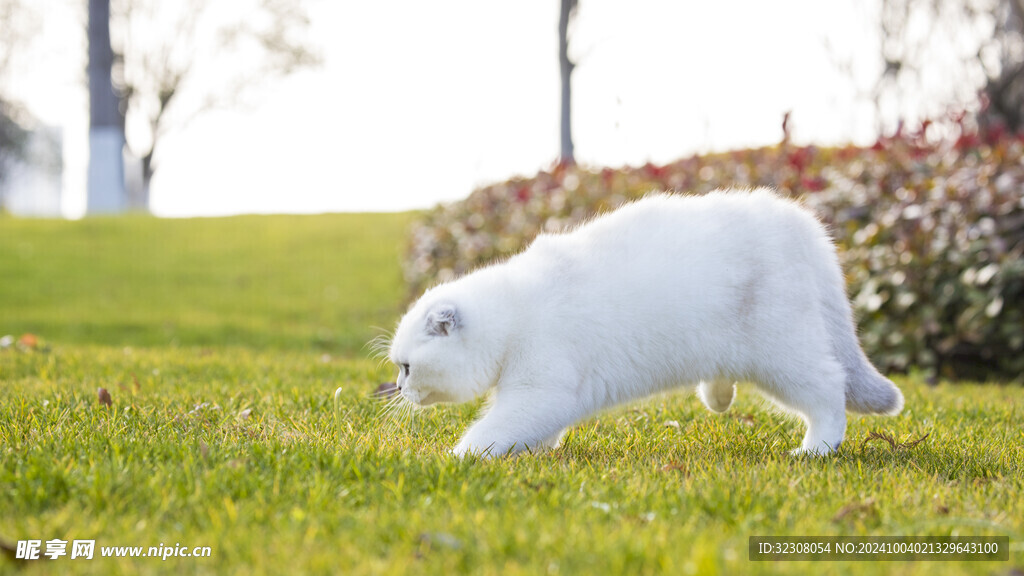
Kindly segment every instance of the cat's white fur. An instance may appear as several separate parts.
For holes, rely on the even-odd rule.
[[[539,236],[523,253],[427,291],[399,322],[388,356],[401,369],[397,384],[404,398],[418,404],[467,401],[494,389],[493,404],[452,449],[456,455],[474,453],[487,456],[555,447],[568,426],[604,408],[680,386],[698,384],[698,394],[709,409],[720,413],[732,403],[735,380],[752,381],[766,397],[803,418],[808,427],[799,452],[825,453],[836,449],[844,437],[847,411],[894,414],[902,410],[902,393],[872,366],[859,346],[836,252],[826,231],[812,213],[766,189],[747,192],[721,191],[702,196],[652,195],[565,233]]]

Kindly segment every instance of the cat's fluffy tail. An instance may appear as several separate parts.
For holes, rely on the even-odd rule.
[[[823,306],[832,343],[833,352],[843,367],[846,374],[846,409],[851,412],[895,415],[901,411],[904,403],[903,395],[893,382],[883,376],[870,362],[858,342],[850,304],[840,282],[826,291]]]

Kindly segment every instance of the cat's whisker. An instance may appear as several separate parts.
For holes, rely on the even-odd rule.
[[[373,359],[385,361],[389,360],[388,355],[388,350],[385,344],[378,346],[374,346],[369,352],[368,356]]]
[[[389,331],[379,328],[375,328],[382,332],[368,341],[364,346],[371,358],[378,359],[384,361],[388,360],[388,356],[393,340],[393,334]]]
[[[388,415],[393,422],[398,423],[405,423],[411,420],[414,414],[417,410],[418,406],[399,395],[395,395],[389,402],[388,407]]]
[[[391,418],[393,418],[401,413],[402,410],[405,405],[405,400],[399,396],[395,396],[388,406],[388,413]]]
[[[410,423],[415,417],[415,415],[418,411],[418,406],[410,402],[403,402],[400,406],[401,413],[400,416],[400,421],[405,424]]]
[[[406,403],[404,398],[399,394],[395,394],[384,398],[380,411],[378,414],[378,418],[390,420],[394,420],[395,415],[401,410],[402,406]]]
[[[381,399],[381,403],[380,407],[379,414],[386,414],[396,402],[396,396],[389,396]]]
[[[369,358],[376,360],[376,370],[381,371],[391,362],[390,353],[393,340],[393,335],[391,332],[378,327],[373,327],[381,333],[369,340],[363,347],[367,352]]]
[[[376,367],[379,371],[380,370],[384,369],[386,365],[390,363],[390,359],[389,359],[386,354],[378,358],[378,361]]]

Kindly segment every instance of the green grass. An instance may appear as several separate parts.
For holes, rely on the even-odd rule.
[[[895,419],[851,416],[847,442],[838,455],[827,459],[790,458],[786,451],[798,445],[803,427],[769,408],[747,387],[726,415],[711,415],[689,394],[661,396],[599,415],[574,427],[559,450],[549,453],[489,461],[453,459],[445,455],[480,404],[417,411],[411,418],[388,417],[371,393],[392,371],[364,358],[361,343],[397,318],[403,294],[397,260],[408,215],[363,215],[167,221],[133,218],[63,223],[0,219],[0,334],[38,333],[48,345],[43,351],[0,350],[0,541],[94,539],[98,548],[94,560],[44,559],[20,564],[0,557],[0,573],[173,574],[427,573],[532,574],[686,574],[801,573],[1007,574],[1024,568],[1024,472],[1024,394],[1020,387],[944,383],[932,387],[915,378],[899,378],[908,407]],[[749,562],[746,543],[750,535],[948,535],[1008,535],[1014,548],[1009,562],[879,563]],[[211,558],[99,558],[99,546],[159,546],[211,546]],[[929,435],[912,449],[866,440],[874,430],[907,441]],[[98,387],[110,390],[112,407],[97,402]]]
[[[10,333],[31,332],[62,343],[150,346],[199,345],[238,345],[267,348],[337,351],[355,350],[374,334],[372,326],[390,326],[405,295],[397,259],[409,215],[388,215],[252,216],[214,219],[164,220],[149,218],[97,218],[73,222],[0,219],[0,329]]]

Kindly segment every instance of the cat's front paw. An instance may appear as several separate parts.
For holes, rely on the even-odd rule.
[[[476,446],[464,439],[449,451],[450,454],[458,458],[463,458],[467,456],[473,456],[484,459],[494,457],[490,446],[480,447],[482,446]]]
[[[837,448],[833,448],[825,444],[820,446],[804,447],[797,448],[789,451],[789,454],[794,457],[823,457],[830,456],[837,453]]]

